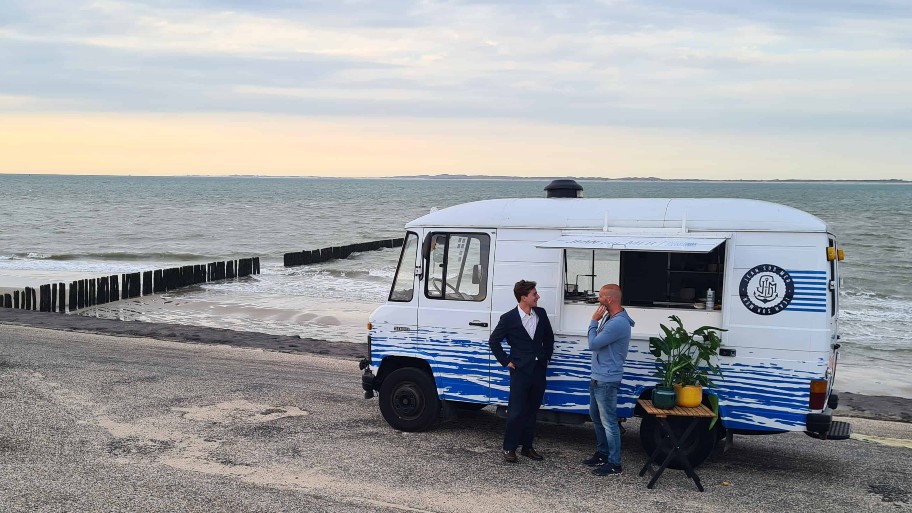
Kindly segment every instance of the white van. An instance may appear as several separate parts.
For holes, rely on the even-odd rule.
[[[654,357],[650,354],[648,338],[660,334],[660,325],[676,314],[690,330],[706,325],[724,328],[718,359],[724,373],[706,393],[718,397],[719,419],[711,429],[699,429],[692,446],[683,449],[695,466],[703,461],[723,435],[802,431],[822,439],[848,439],[851,426],[831,420],[838,398],[831,393],[838,355],[838,262],[843,255],[825,221],[802,211],[770,202],[741,199],[582,199],[580,186],[572,180],[557,180],[547,187],[548,198],[482,200],[434,211],[407,224],[405,241],[388,300],[371,314],[369,325],[369,358],[362,361],[362,382],[368,399],[378,390],[381,414],[392,427],[408,431],[427,430],[456,408],[477,408],[495,404],[502,410],[508,402],[509,375],[489,351],[488,338],[500,314],[516,306],[512,286],[521,279],[537,281],[541,307],[547,309],[556,339],[541,416],[558,421],[588,421],[590,352],[587,347],[587,329],[600,286],[617,282],[623,290],[623,304],[635,324],[618,401],[618,417],[628,418],[639,413],[636,399],[649,396],[656,383]],[[640,427],[640,439],[650,454],[662,438],[657,425],[646,417]]]

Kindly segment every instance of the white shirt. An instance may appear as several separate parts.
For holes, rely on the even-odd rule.
[[[531,338],[533,338],[537,327],[538,322],[538,318],[536,313],[534,309],[531,309],[529,314],[526,314],[518,305],[517,309],[521,318],[521,321],[523,326]]]

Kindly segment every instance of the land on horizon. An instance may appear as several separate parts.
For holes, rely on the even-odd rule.
[[[756,179],[749,178],[734,179],[672,178],[627,176],[622,177],[572,176],[565,175],[539,176],[489,175],[449,174],[450,173],[430,174],[380,176],[376,177],[364,176],[332,176],[298,175],[236,174],[225,175],[205,174],[165,175],[105,174],[30,173],[0,173],[0,176],[82,176],[105,177],[177,178],[275,178],[298,179],[369,179],[373,180],[394,179],[433,179],[456,180],[517,180],[542,181],[560,179],[570,179],[582,181],[678,182],[695,182],[718,183],[736,182],[749,183],[872,183],[895,184],[912,184],[912,180],[892,178],[888,179]]]

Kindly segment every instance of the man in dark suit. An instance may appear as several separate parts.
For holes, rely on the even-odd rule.
[[[522,445],[520,454],[534,460],[544,459],[533,448],[537,411],[541,405],[546,385],[546,371],[554,350],[554,334],[545,309],[536,306],[540,297],[536,289],[536,282],[521,280],[514,285],[514,293],[519,305],[502,315],[489,340],[489,346],[500,364],[510,369],[510,392],[506,427],[503,446],[503,456],[505,461],[512,463],[517,461],[516,449]],[[504,351],[502,343],[505,339],[510,347],[509,355]]]

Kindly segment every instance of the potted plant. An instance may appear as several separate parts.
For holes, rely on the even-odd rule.
[[[704,325],[693,332],[688,332],[678,316],[673,315],[668,318],[678,326],[671,328],[660,324],[664,336],[650,338],[650,352],[656,359],[656,376],[660,380],[653,392],[653,403],[657,408],[670,409],[676,405],[690,407],[699,405],[702,400],[702,386],[712,386],[710,375],[721,375],[721,370],[718,365],[714,365],[712,359],[722,344],[718,334],[722,329]]]

